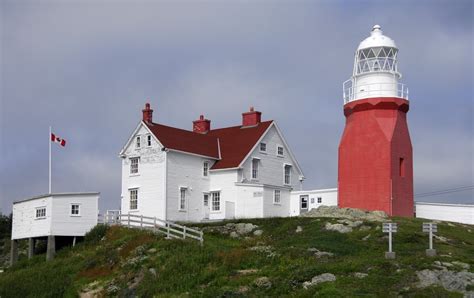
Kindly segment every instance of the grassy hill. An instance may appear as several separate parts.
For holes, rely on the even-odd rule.
[[[449,266],[450,271],[462,271],[459,261],[470,265],[469,273],[474,269],[474,226],[439,223],[439,240],[434,241],[439,256],[430,259],[424,255],[428,242],[427,235],[421,232],[422,220],[393,218],[399,225],[399,231],[394,237],[394,248],[398,257],[394,260],[385,260],[384,253],[387,249],[386,235],[382,233],[378,222],[365,222],[347,233],[325,230],[326,222],[337,223],[337,219],[319,218],[273,218],[240,221],[255,224],[263,233],[257,237],[252,233],[234,238],[229,235],[232,225],[224,226],[227,222],[198,226],[205,230],[205,242],[203,248],[195,241],[167,240],[150,232],[118,227],[97,227],[77,247],[62,249],[53,261],[45,262],[45,255],[39,255],[30,260],[23,259],[0,276],[0,297],[51,297],[89,295],[106,296],[175,297],[202,296],[206,297],[283,296],[312,297],[341,297],[364,296],[463,297],[460,293],[449,291],[440,286],[432,286],[421,289],[417,287],[418,280],[416,272],[425,269],[439,269],[439,264]],[[304,288],[305,282],[322,273],[332,273],[337,279]],[[467,290],[474,290],[472,284],[467,286]]]

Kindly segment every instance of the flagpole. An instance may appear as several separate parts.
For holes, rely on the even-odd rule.
[[[50,195],[52,190],[51,179],[51,143],[52,143],[51,139],[52,129],[50,125],[49,128],[49,135],[48,139],[49,143],[49,193]]]

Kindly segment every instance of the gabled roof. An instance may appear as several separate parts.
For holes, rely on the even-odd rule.
[[[209,157],[218,159],[211,169],[225,169],[238,167],[274,121],[266,121],[251,127],[247,127],[237,126],[212,130],[206,134],[202,134],[154,123],[147,123],[143,122],[165,148]]]
[[[176,128],[154,123],[150,124],[144,122],[148,128],[155,136],[165,148],[186,152],[209,157],[219,159],[219,147],[217,137],[204,134],[201,134],[186,130]]]
[[[219,138],[220,143],[221,159],[216,162],[211,169],[221,169],[238,167],[266,131],[273,121],[268,121],[262,122],[255,126],[247,127],[237,126],[212,130],[207,134],[210,136],[214,136]]]

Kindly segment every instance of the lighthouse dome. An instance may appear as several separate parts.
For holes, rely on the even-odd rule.
[[[375,25],[372,29],[370,36],[363,40],[359,45],[357,50],[358,50],[375,47],[384,47],[397,48],[396,44],[395,44],[394,40],[387,36],[383,35],[383,32],[380,25]]]

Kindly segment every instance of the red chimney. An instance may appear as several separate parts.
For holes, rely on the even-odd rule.
[[[207,119],[205,119],[203,115],[200,115],[200,116],[199,120],[197,120],[193,121],[193,132],[205,134],[209,132],[210,130],[210,125],[211,121]]]
[[[152,123],[152,119],[153,109],[150,108],[150,104],[148,103],[145,104],[145,109],[142,110],[143,116],[142,120],[147,123]]]
[[[250,107],[250,111],[242,114],[242,126],[246,127],[247,126],[254,126],[259,124],[260,122],[261,124],[261,112],[257,111],[254,110],[254,107]]]

